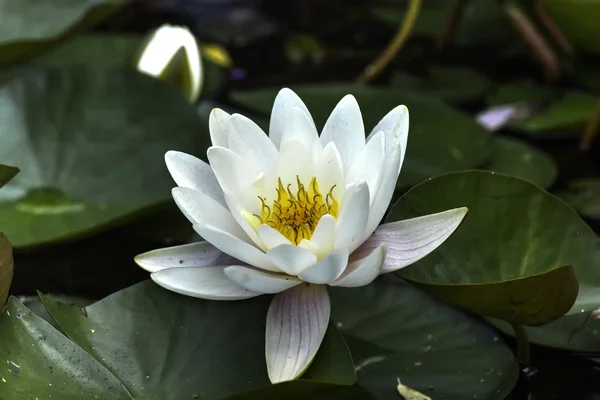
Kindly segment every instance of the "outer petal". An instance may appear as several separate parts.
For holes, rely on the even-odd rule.
[[[215,247],[206,241],[160,249],[158,249],[135,256],[134,260],[139,266],[148,271],[153,273],[163,269],[183,267],[197,267],[213,265],[230,265],[237,260],[225,254]]]
[[[248,118],[239,114],[233,114],[229,121],[230,124],[228,134],[228,145],[230,149],[238,154],[250,165],[256,166],[259,173],[272,173],[278,155],[278,151],[265,133],[258,125]]]
[[[382,131],[386,134],[386,138],[385,142],[386,144],[385,152],[387,155],[398,142],[401,149],[400,162],[398,169],[398,174],[402,166],[406,151],[407,145],[409,126],[409,115],[408,110],[405,105],[400,105],[390,111],[374,128],[367,139],[369,142],[377,132]]]
[[[296,379],[301,376],[310,365],[320,346],[328,326],[330,314],[330,302],[325,286],[319,285],[307,285],[303,284],[275,296],[268,310],[266,325],[266,360],[269,377],[272,383],[277,383]]]
[[[210,165],[199,159],[191,155],[176,151],[168,151],[165,155],[165,161],[168,169],[171,175],[178,186],[193,189],[201,192],[212,198],[216,201],[225,206],[225,202],[223,196],[223,192]]]
[[[288,275],[274,274],[261,271],[251,268],[240,266],[230,266],[225,268],[224,272],[227,277],[242,287],[255,292],[275,294],[289,289],[302,283],[302,281],[294,277]]]
[[[352,165],[345,179],[346,183],[355,183],[361,181],[365,181],[368,185],[370,194],[375,194],[378,181],[384,161],[385,147],[385,136],[383,132],[377,132],[365,146]],[[371,196],[371,203],[374,197]]]
[[[297,107],[305,113],[308,118],[312,121],[312,117],[309,111],[298,95],[288,88],[282,88],[279,92],[275,99],[272,110],[269,131],[269,136],[274,145],[275,145],[279,150],[282,136],[288,122],[286,119],[288,117],[288,113],[293,107]]]
[[[303,143],[307,150],[312,154],[314,147],[318,145],[320,147],[318,139],[318,133],[314,123],[310,117],[298,107],[292,107],[286,119],[287,123],[284,129],[280,145],[280,148],[284,146],[286,142],[293,140],[297,140]]]
[[[355,98],[351,95],[346,95],[337,105],[328,119],[323,129],[320,139],[321,144],[324,148],[330,142],[334,142],[340,154],[345,174],[348,171],[352,163],[361,151],[365,144],[365,134],[361,111]]]
[[[230,149],[222,147],[212,147],[208,149],[207,154],[210,164],[223,191],[229,192],[236,197],[236,200],[246,207],[250,207],[253,203],[256,209],[257,206],[255,198],[250,199],[248,195],[251,191],[252,184],[258,176],[259,172],[255,165],[251,165],[239,155]]]
[[[337,224],[337,232],[334,243],[334,249],[340,249],[348,248],[351,253],[363,243],[365,234],[364,232],[369,216],[369,190],[368,185],[364,182],[358,182],[358,184],[351,184],[346,190],[346,197],[339,216]]]
[[[364,286],[372,282],[380,273],[385,259],[386,251],[386,244],[381,244],[366,257],[349,263],[348,266],[342,275],[334,281],[330,283],[331,286],[354,287]]]
[[[215,146],[228,147],[228,133],[230,114],[218,108],[216,108],[211,111],[209,118],[209,128],[211,139],[212,145]]]
[[[288,242],[287,244],[283,244],[272,249],[267,252],[267,256],[272,262],[275,265],[281,270],[290,275],[294,275],[295,276],[299,274],[307,268],[317,263],[317,257],[310,251],[300,247],[293,245]]]
[[[358,258],[369,253],[376,247],[383,243],[387,244],[387,254],[381,274],[391,272],[407,266],[426,256],[442,244],[458,227],[469,209],[463,207],[411,219],[383,224],[375,232],[355,253]]]
[[[157,284],[171,291],[189,296],[212,300],[239,300],[259,296],[261,293],[252,292],[238,285],[227,277],[224,272],[225,267],[217,266],[207,266],[203,267],[188,267],[164,269],[152,274],[151,277]]]
[[[271,271],[280,272],[262,251],[255,247],[228,233],[213,226],[202,224],[194,224],[194,229],[201,237],[223,252],[250,265],[263,269]]]
[[[332,251],[323,259],[316,264],[306,269],[298,275],[299,278],[307,282],[318,284],[324,284],[332,282],[340,276],[344,271],[348,264],[348,258],[349,254],[348,249],[344,249],[340,250],[336,250]]]
[[[230,210],[202,193],[192,189],[177,187],[172,190],[172,194],[175,201],[179,208],[192,224],[202,223],[214,226],[235,236],[251,244],[251,240],[233,217]]]

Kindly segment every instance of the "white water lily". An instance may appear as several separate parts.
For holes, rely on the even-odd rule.
[[[348,94],[336,106],[319,135],[308,109],[293,91],[283,88],[274,101],[268,137],[252,120],[237,114],[230,115],[219,109],[213,110],[209,120],[212,145],[207,152],[210,165],[191,155],[173,151],[166,153],[167,167],[178,186],[172,192],[175,202],[205,241],[191,244],[152,251],[136,257],[136,262],[151,273],[154,281],[167,289],[190,296],[216,300],[239,300],[266,294],[275,294],[267,313],[266,330],[266,359],[270,380],[274,383],[296,379],[309,367],[323,339],[330,318],[330,304],[326,286],[358,287],[369,284],[379,275],[400,269],[421,259],[443,243],[458,226],[467,212],[465,207],[412,219],[379,225],[391,200],[406,151],[409,118],[407,108],[400,105],[388,113],[366,138],[360,109],[354,97]]]

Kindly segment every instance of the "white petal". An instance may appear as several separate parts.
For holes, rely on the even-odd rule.
[[[168,151],[165,155],[165,161],[168,169],[171,175],[178,186],[190,188],[202,192],[220,203],[226,205],[223,197],[223,192],[210,165],[199,159],[191,155],[182,152],[174,151]]]
[[[321,144],[324,148],[330,142],[334,142],[340,154],[343,166],[344,172],[348,172],[351,164],[356,158],[365,144],[365,134],[361,111],[355,98],[351,95],[346,95],[337,105],[328,119],[323,129],[320,139]]]
[[[348,264],[348,257],[349,253],[347,248],[342,250],[333,250],[323,259],[316,264],[306,269],[298,275],[299,278],[307,282],[318,284],[324,284],[329,283],[341,276]]]
[[[297,191],[297,177],[307,187],[315,173],[312,161],[312,156],[308,151],[301,141],[295,140],[291,140],[281,145],[279,157],[276,164],[275,171],[275,175],[280,178],[286,188],[290,183],[293,191]]]
[[[290,110],[295,106],[304,112],[308,118],[312,121],[312,116],[303,102],[293,91],[287,88],[283,88],[279,92],[275,99],[272,110],[269,131],[269,137],[278,150],[280,147],[281,139],[288,122],[286,119]]]
[[[229,209],[223,206],[204,194],[193,189],[177,187],[172,190],[173,198],[180,209],[192,224],[202,223],[213,226],[229,233],[249,243],[251,242],[247,235],[234,218]]]
[[[371,194],[375,193],[384,160],[385,148],[385,136],[383,132],[377,132],[365,146],[352,165],[345,179],[346,183],[354,183],[359,181],[363,181],[367,183]]]
[[[266,359],[269,378],[273,384],[296,379],[302,375],[310,365],[320,346],[328,326],[330,315],[330,303],[326,287],[321,285],[307,285],[303,284],[275,296],[268,310],[266,325]]]
[[[255,166],[248,163],[239,155],[230,149],[222,147],[212,147],[208,149],[207,154],[210,164],[223,191],[231,192],[242,205],[247,206],[254,204],[255,208],[257,207],[256,203],[257,199],[253,199],[247,198],[251,192],[251,188],[252,184],[257,177],[259,173]]]
[[[306,113],[297,107],[292,107],[286,119],[287,123],[284,128],[280,145],[280,147],[284,146],[286,142],[293,140],[297,140],[303,143],[308,152],[312,154],[314,146],[320,145],[318,141],[318,133],[314,123],[310,117],[306,115]]]
[[[270,250],[267,255],[276,266],[287,274],[296,276],[309,267],[317,263],[317,257],[310,251],[297,246],[293,245],[288,242],[287,244],[283,244]]]
[[[263,269],[271,271],[280,272],[278,268],[273,265],[264,252],[234,236],[229,233],[209,225],[201,224],[195,224],[194,229],[201,237],[223,252],[250,265]]]
[[[225,267],[219,266],[207,266],[203,267],[190,267],[163,269],[152,274],[151,277],[157,284],[171,291],[189,296],[212,300],[239,300],[259,296],[261,293],[250,291],[238,285],[227,277],[224,272]]]
[[[324,257],[333,247],[337,225],[335,218],[329,214],[325,214],[318,222],[316,227],[310,239],[303,239],[299,245],[299,246],[312,252],[319,258]]]
[[[386,244],[381,244],[366,257],[349,263],[348,266],[342,275],[334,281],[330,283],[331,286],[352,287],[357,287],[364,286],[372,282],[380,273],[385,259],[386,251]]]
[[[358,256],[369,253],[376,247],[383,243],[387,244],[387,254],[381,274],[391,272],[407,266],[423,258],[442,244],[458,227],[469,209],[463,207],[411,219],[383,224],[375,232],[355,253]]]
[[[352,184],[347,187],[345,200],[341,208],[337,223],[337,230],[334,245],[334,249],[340,249],[347,248],[351,252],[360,246],[364,240],[364,230],[369,217],[369,190],[368,185],[364,182],[358,182],[358,184]]]
[[[385,142],[386,144],[385,154],[389,153],[398,141],[401,149],[400,162],[398,169],[398,174],[401,169],[406,152],[409,128],[409,112],[405,105],[400,105],[391,110],[374,128],[367,139],[367,141],[371,140],[374,135],[381,131],[385,132],[386,138]]]
[[[291,288],[303,282],[293,276],[269,273],[251,268],[240,266],[228,266],[224,271],[228,278],[232,280],[241,286],[251,291],[271,294],[278,293]]]
[[[255,166],[259,173],[272,173],[279,152],[269,138],[258,125],[248,118],[239,114],[233,114],[230,119],[230,124],[228,134],[228,148],[240,155],[249,165]]]
[[[154,250],[135,256],[134,261],[141,267],[150,272],[156,272],[163,269],[183,267],[197,267],[213,265],[231,265],[235,259],[226,255],[218,249],[205,241],[177,246]]]
[[[212,145],[215,146],[228,147],[228,133],[230,114],[218,108],[216,108],[211,111],[209,118],[209,128]]]
[[[263,242],[267,249],[271,249],[284,244],[290,244],[290,241],[278,231],[270,226],[265,224],[261,224],[257,229],[257,232],[260,238]]]
[[[390,153],[386,154],[382,167],[377,186],[376,192],[371,194],[372,199],[370,203],[370,208],[368,222],[364,231],[365,236],[361,239],[366,240],[377,227],[383,218],[393,196],[398,177],[398,166],[401,161],[401,149],[396,146]]]
[[[315,171],[319,187],[324,196],[333,186],[333,195],[340,204],[343,200],[345,187],[344,182],[344,172],[341,157],[335,144],[331,142],[325,146],[316,164]]]

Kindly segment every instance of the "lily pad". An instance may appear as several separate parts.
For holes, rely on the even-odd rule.
[[[209,144],[208,123],[200,118],[193,107],[174,89],[158,81],[131,70],[112,68],[75,67],[34,70],[7,83],[0,90],[0,136],[3,144],[0,150],[0,160],[21,167],[22,172],[0,192],[0,224],[16,247],[26,247],[76,238],[118,223],[125,217],[140,212],[169,199],[172,180],[164,166],[164,152],[174,149],[203,155]]]
[[[320,85],[293,88],[306,104],[319,128],[323,126],[329,115],[337,103],[344,95],[351,93],[356,97],[361,109],[366,129],[368,133],[388,111],[400,104],[404,104],[408,107],[411,119],[408,145],[406,157],[398,183],[398,187],[408,187],[432,176],[446,172],[472,168],[483,164],[489,159],[491,140],[490,135],[469,116],[454,109],[436,99],[402,89],[381,89],[347,85]],[[278,90],[268,89],[233,93],[233,99],[251,109],[265,114],[269,113]]]
[[[4,186],[7,182],[11,180],[19,171],[19,169],[15,167],[0,164],[0,187]]]
[[[526,103],[541,103],[549,101],[553,99],[557,96],[557,91],[554,87],[538,85],[530,81],[518,81],[500,85],[493,90],[486,98],[488,105],[493,106],[502,105],[506,105],[525,102]]]
[[[38,52],[52,42],[71,31],[77,31],[84,30],[102,21],[126,4],[126,0],[50,0],[46,1],[26,0],[0,0],[0,65],[10,62],[27,55]]]
[[[585,217],[600,220],[600,179],[582,179],[570,182],[568,187],[565,191],[558,193],[558,196],[566,201],[581,214]]]
[[[0,398],[7,400],[17,400],[35,398],[53,398],[63,400],[78,400],[85,398],[124,400],[133,400],[124,386],[104,367],[45,321],[26,308],[16,298],[11,297],[7,306],[0,318],[0,354],[5,363],[1,373]]]
[[[414,77],[401,72],[396,74],[392,79],[392,86],[401,88],[405,88],[441,98],[450,102],[466,102],[475,100],[482,96],[491,84],[491,81],[483,74],[475,70],[464,67],[455,67],[433,66],[428,68],[426,76],[422,78]]]
[[[298,381],[269,385],[264,358],[265,319],[271,296],[265,296],[245,301],[227,302],[209,301],[182,296],[162,289],[151,281],[145,281],[115,294],[84,309],[58,302],[49,297],[40,296],[47,309],[68,337],[120,379],[134,397],[138,399],[190,398],[221,399],[231,396],[236,399],[314,398],[316,393],[341,386],[353,384],[355,379],[354,365],[343,339],[333,326],[328,330],[320,351],[307,373]]]
[[[518,368],[512,352],[502,341],[494,330],[482,321],[432,298],[418,289],[396,279],[385,282],[380,281],[361,288],[334,288],[330,293],[332,304],[332,318],[346,339],[356,365],[358,384],[377,400],[395,400],[399,398],[397,388],[399,379],[403,384],[435,399],[456,400],[473,399],[502,400],[511,392],[518,378]]]
[[[421,261],[399,271],[399,275],[446,300],[487,316],[499,317],[518,324],[541,324],[566,313],[566,315],[543,326],[528,329],[531,341],[544,345],[584,351],[600,351],[600,339],[591,323],[569,342],[570,334],[581,325],[585,318],[600,302],[600,269],[596,268],[600,261],[600,240],[594,233],[567,204],[528,181],[488,171],[469,171],[436,177],[415,187],[405,194],[394,206],[388,217],[389,222],[463,206],[469,207],[469,212],[462,225],[443,245]],[[511,328],[503,322],[502,329],[511,334]],[[580,289],[577,295],[577,280]]]
[[[520,140],[503,137],[495,137],[492,156],[490,162],[485,169],[514,176],[528,180],[544,188],[549,188],[554,182],[557,176],[558,172],[556,163],[552,157],[546,153]]]
[[[14,265],[12,247],[11,243],[3,233],[0,233],[0,307],[3,307],[7,300],[10,287],[12,281]]]

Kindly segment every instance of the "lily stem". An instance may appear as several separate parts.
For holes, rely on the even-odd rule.
[[[450,15],[446,21],[444,29],[441,36],[438,39],[437,44],[437,48],[440,52],[446,44],[450,42],[453,38],[457,29],[459,26],[463,16],[465,7],[470,0],[454,0],[451,11]]]
[[[527,333],[524,326],[519,324],[512,324],[513,330],[514,330],[517,344],[517,359],[522,366],[530,366],[530,345]]]
[[[404,17],[401,25],[392,39],[385,49],[382,52],[370,65],[366,67],[362,74],[356,79],[357,83],[365,84],[370,82],[379,75],[394,58],[401,49],[413,30],[417,20],[422,3],[422,0],[410,0],[407,12]]]

